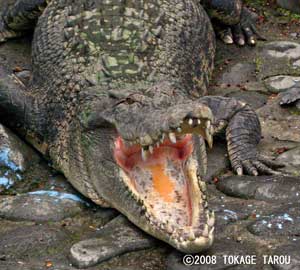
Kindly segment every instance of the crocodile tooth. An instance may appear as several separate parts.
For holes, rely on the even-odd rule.
[[[212,239],[213,237],[214,227],[212,227],[209,232],[209,236],[208,234],[209,239]]]
[[[200,125],[201,124],[201,120],[199,119],[197,119],[197,124]]]
[[[211,121],[209,120],[207,120],[206,123],[206,127],[209,131],[211,126]]]
[[[163,132],[161,136],[160,142],[163,143],[163,142],[165,138],[165,134]]]
[[[209,120],[206,122],[206,126],[205,133],[206,139],[210,148],[212,148],[213,144],[213,139],[212,135],[210,131],[211,131],[211,123]]]
[[[160,145],[159,140],[156,144],[156,146],[158,149]]]
[[[149,147],[149,151],[152,155],[153,153],[153,146],[151,144]]]
[[[172,143],[176,144],[176,137],[174,133],[169,133],[169,138]]]
[[[208,237],[209,233],[209,227],[206,223],[204,226],[204,228],[202,234],[204,237]]]
[[[207,223],[210,218],[209,211],[209,210],[204,213],[206,213],[206,217]]]
[[[243,175],[243,170],[240,166],[238,169],[237,167],[237,171],[236,169],[238,175],[240,176]]]
[[[211,227],[214,225],[215,221],[215,215],[214,211],[212,211],[207,222],[207,224]]]
[[[147,155],[148,151],[142,147],[141,154],[143,162],[144,161],[148,160],[147,159]]]
[[[193,124],[193,119],[190,118],[188,121],[188,123],[191,127]]]
[[[196,237],[193,231],[190,231],[188,235],[188,240],[190,241],[194,241]]]

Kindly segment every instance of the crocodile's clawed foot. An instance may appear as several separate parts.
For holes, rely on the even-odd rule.
[[[234,159],[232,161],[232,166],[235,172],[239,175],[243,175],[245,172],[250,175],[256,176],[260,174],[269,175],[282,175],[282,172],[276,171],[275,169],[279,168],[284,167],[284,165],[271,160],[271,158],[260,155],[256,155],[255,157],[243,159],[243,157],[238,158],[238,156]]]
[[[256,19],[257,15],[250,11],[246,8],[243,8],[241,16],[241,20],[238,24],[231,26],[218,25],[216,29],[217,34],[222,41],[226,44],[231,44],[235,43],[236,45],[243,46],[246,44],[253,46],[256,44],[256,39],[262,40],[266,40],[257,30],[255,24]]]

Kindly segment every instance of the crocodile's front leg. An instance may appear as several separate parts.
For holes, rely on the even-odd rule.
[[[241,46],[247,44],[252,46],[256,44],[256,38],[264,40],[264,38],[260,35],[256,29],[255,25],[256,15],[243,6],[242,0],[204,0],[203,4],[208,13],[214,22],[214,26],[216,33],[224,43],[229,44],[235,43]]]
[[[257,150],[257,145],[261,138],[261,129],[258,117],[248,104],[242,102],[232,98],[219,97],[215,96],[201,98],[201,102],[208,105],[214,114],[215,122],[215,133],[221,132],[222,130],[226,130],[226,135],[228,151],[229,156],[233,170],[239,175],[241,175],[245,172],[251,175],[258,175],[259,173],[266,174],[281,174],[268,167],[280,167],[281,165],[271,161],[259,154]]]
[[[5,41],[9,39],[21,36],[25,33],[34,28],[36,22],[38,18],[47,5],[51,0],[17,0],[14,4],[10,4],[6,3],[4,8],[2,8],[0,15],[0,43]]]

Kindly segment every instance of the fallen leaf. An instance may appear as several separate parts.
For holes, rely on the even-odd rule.
[[[45,265],[48,269],[49,268],[53,266],[53,263],[50,261],[45,261]]]

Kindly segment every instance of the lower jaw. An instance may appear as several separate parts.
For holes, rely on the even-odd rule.
[[[143,199],[137,191],[128,185],[127,186],[131,191],[133,195],[142,205],[141,207],[145,213],[143,217],[144,221],[142,224],[136,220],[136,216],[131,217],[133,223],[140,227],[147,232],[155,237],[160,239],[170,244],[170,245],[183,252],[198,252],[203,251],[210,247],[213,241],[213,225],[214,221],[212,217],[210,217],[207,208],[206,198],[204,194],[205,190],[205,183],[198,179],[195,166],[196,161],[191,156],[188,160],[187,166],[189,171],[189,176],[193,192],[189,195],[194,197],[193,212],[194,217],[192,218],[193,222],[192,226],[186,226],[178,227],[170,225],[171,224],[175,225],[176,221],[168,224],[163,223],[150,214],[152,212],[147,211],[150,203]],[[130,181],[126,173],[122,171],[122,177]]]
[[[127,187],[129,192],[139,206],[142,213],[143,213],[141,217],[137,212],[131,213],[127,213],[120,210],[122,212],[136,225],[155,237],[160,239],[168,243],[177,249],[183,252],[199,252],[209,248],[213,241],[213,228],[214,218],[209,216],[205,200],[205,184],[198,179],[197,178],[197,163],[193,157],[192,153],[186,158],[187,164],[186,173],[190,187],[189,195],[192,199],[192,207],[191,222],[185,226],[175,226],[176,222],[171,222],[175,225],[173,226],[162,222],[153,215],[149,209],[150,202],[146,200],[138,192],[134,186],[128,170],[122,166],[120,166],[120,177]],[[141,164],[145,164],[148,162],[141,161]]]

